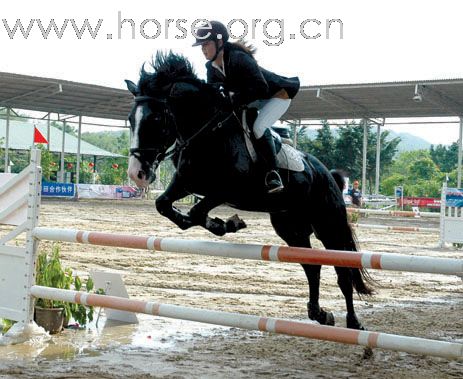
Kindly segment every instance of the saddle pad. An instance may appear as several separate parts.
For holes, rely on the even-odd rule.
[[[276,157],[277,159],[277,168],[285,169],[296,172],[300,172],[304,171],[304,162],[303,164],[304,155],[300,152],[291,146],[285,143],[281,143],[281,148]],[[242,114],[242,124],[244,131],[245,140],[247,149],[253,161],[256,162],[258,157],[252,142],[250,138],[251,132],[248,126],[246,119],[246,113],[245,110]],[[271,129],[273,137],[281,141],[281,137],[275,132]]]

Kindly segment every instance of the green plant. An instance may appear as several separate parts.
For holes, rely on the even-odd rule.
[[[1,333],[4,334],[12,327],[15,322],[16,321],[14,321],[7,319],[0,319],[0,324],[2,328]]]
[[[89,278],[83,282],[79,276],[73,276],[72,269],[63,267],[60,258],[61,245],[54,243],[50,254],[45,251],[40,252],[37,259],[36,276],[36,285],[69,290],[72,288],[78,291],[84,290],[88,292],[92,291],[94,287],[93,279]],[[81,325],[85,325],[93,320],[94,307],[86,307],[80,304],[68,303],[60,301],[38,298],[35,305],[45,308],[64,308],[65,319],[69,320],[72,317],[75,321]]]
[[[348,222],[351,223],[357,223],[359,219],[359,213],[354,211],[347,214],[348,216]]]

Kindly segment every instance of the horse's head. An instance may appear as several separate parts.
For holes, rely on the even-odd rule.
[[[126,80],[127,86],[129,90],[134,96],[134,103],[128,118],[130,123],[131,131],[131,143],[128,173],[130,178],[135,182],[138,187],[143,188],[147,187],[155,178],[155,170],[164,157],[166,151],[175,141],[174,129],[168,108],[166,104],[166,99],[161,96],[155,96],[144,94],[137,85],[130,81]]]
[[[211,109],[215,109],[217,100],[217,90],[198,79],[189,61],[184,57],[171,52],[167,53],[158,52],[155,61],[151,63],[154,73],[148,73],[142,68],[138,85],[126,80],[128,89],[134,96],[134,105],[129,116],[131,128],[131,155],[129,163],[129,177],[140,187],[146,187],[154,178],[154,170],[163,158],[166,151],[178,138],[181,142],[193,134],[195,125],[204,123],[210,116]]]

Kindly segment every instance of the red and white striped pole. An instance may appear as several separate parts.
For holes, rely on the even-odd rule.
[[[400,226],[393,226],[379,225],[363,224],[355,223],[351,223],[350,225],[357,228],[374,229],[393,231],[402,232],[416,232],[435,233],[439,233],[441,229],[437,228],[416,227]]]
[[[436,212],[422,212],[416,213],[412,211],[385,210],[369,209],[353,208],[347,208],[347,213],[365,214],[380,215],[400,217],[411,217],[436,218],[440,218],[440,213]]]
[[[343,328],[319,325],[318,323],[287,320],[235,313],[202,309],[159,303],[128,299],[111,296],[91,294],[82,292],[37,286],[31,286],[30,294],[35,297],[93,306],[97,306],[119,310],[192,321],[252,330],[256,330],[309,338],[385,349],[403,351],[410,353],[436,356],[455,359],[463,357],[463,344],[434,340]]]
[[[118,234],[73,230],[74,229],[55,229],[39,227],[34,229],[33,235],[36,239],[108,246],[134,248],[179,253],[192,254],[244,259],[272,261],[307,264],[330,265],[342,267],[363,268],[441,274],[463,276],[463,260],[459,259],[404,255],[399,254],[371,252],[365,251],[359,252],[302,248],[271,245],[244,244],[191,240],[186,240],[171,238],[157,238],[153,236],[134,236]]]

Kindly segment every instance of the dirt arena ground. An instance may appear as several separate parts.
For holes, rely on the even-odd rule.
[[[364,360],[362,347],[289,337],[152,317],[141,315],[139,325],[105,325],[104,320],[86,330],[66,330],[46,344],[29,344],[0,347],[0,378],[33,377],[60,378],[259,378],[463,378],[463,360],[455,361],[376,349],[372,358]],[[306,319],[307,283],[300,265],[258,262],[80,245],[62,244],[62,254],[65,264],[84,274],[94,270],[109,270],[122,273],[130,295],[134,298],[202,308],[294,319]],[[463,284],[460,278],[435,275],[394,272],[370,271],[378,284],[375,297],[354,300],[357,313],[369,330],[435,339],[463,342]],[[213,236],[199,227],[182,232],[166,219],[157,214],[152,201],[81,201],[77,202],[46,201],[41,208],[41,226],[74,228],[166,237],[215,240]],[[378,230],[358,229],[357,234],[363,249],[396,253],[461,258],[463,250],[437,249],[438,235],[429,233],[390,233]],[[239,211],[239,215],[247,222],[248,228],[234,235],[228,235],[221,240],[237,242],[275,244],[283,243],[273,232],[267,215]],[[320,304],[334,312],[337,325],[344,326],[345,304],[336,282],[336,276],[332,267],[323,267]],[[437,221],[409,219],[408,224],[437,227]],[[224,206],[215,210],[214,215],[225,218],[236,212]],[[370,217],[359,221],[365,223],[387,224],[389,219]],[[50,243],[41,243],[41,249],[49,249]],[[313,246],[321,245],[313,238]]]

